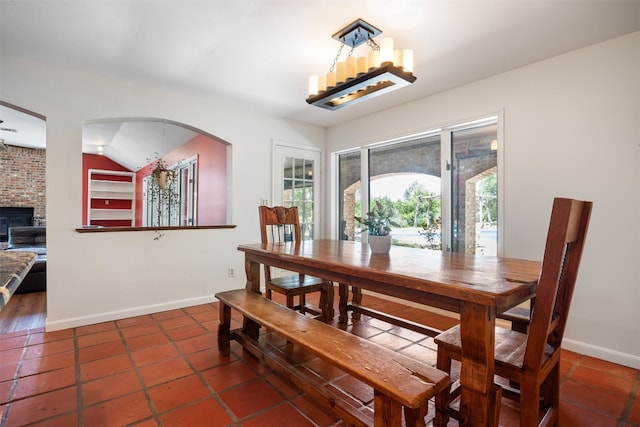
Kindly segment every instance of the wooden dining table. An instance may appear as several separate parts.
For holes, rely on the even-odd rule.
[[[316,276],[339,283],[421,304],[459,313],[462,344],[460,426],[483,426],[496,425],[499,411],[500,388],[493,384],[494,364],[494,332],[496,315],[535,296],[541,262],[510,258],[464,254],[393,246],[388,255],[372,254],[368,245],[358,242],[338,240],[310,240],[299,243],[271,244],[245,244],[238,246],[238,250],[244,252],[248,290],[260,293],[261,264]]]

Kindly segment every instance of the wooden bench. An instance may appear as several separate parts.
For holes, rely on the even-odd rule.
[[[218,334],[219,351],[224,355],[230,354],[230,340],[234,339],[246,349],[266,362],[271,368],[287,377],[297,386],[321,404],[329,408],[350,425],[389,427],[402,425],[403,408],[406,426],[424,426],[429,399],[449,387],[450,380],[447,374],[431,366],[314,319],[307,317],[245,289],[240,289],[215,294],[220,302],[220,322]],[[264,326],[267,330],[312,353],[340,370],[373,388],[374,396],[373,420],[370,411],[357,406],[354,402],[336,393],[321,380],[305,374],[260,337],[259,326]],[[243,328],[230,331],[232,307],[245,317]]]

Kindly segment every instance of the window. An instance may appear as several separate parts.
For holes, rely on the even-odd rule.
[[[427,133],[420,136],[336,154],[338,174],[338,239],[366,240],[354,218],[355,215],[365,215],[371,203],[376,202],[392,207],[393,215],[392,244],[436,250],[442,249],[470,253],[497,255],[498,215],[498,117],[493,117]]]

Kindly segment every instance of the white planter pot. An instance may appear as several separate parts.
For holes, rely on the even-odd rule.
[[[383,236],[377,236],[369,235],[368,237],[369,241],[369,245],[371,249],[372,253],[380,253],[385,254],[389,253],[391,245],[391,235]]]

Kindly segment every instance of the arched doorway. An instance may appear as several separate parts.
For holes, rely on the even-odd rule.
[[[17,227],[45,227],[47,222],[46,211],[46,117],[42,115],[0,100],[0,169],[6,178],[7,185],[0,186],[0,249],[21,250],[21,248],[8,248],[10,229]],[[40,254],[36,263],[0,313],[0,334],[43,327],[46,320],[46,231],[44,228],[45,244],[39,243],[37,249]]]

